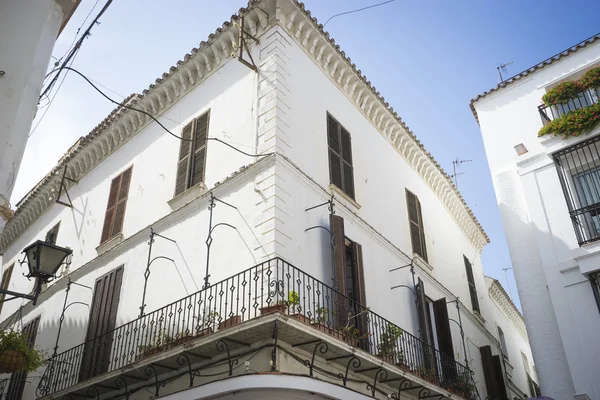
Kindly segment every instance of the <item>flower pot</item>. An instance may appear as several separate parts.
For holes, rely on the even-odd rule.
[[[290,315],[291,318],[297,319],[297,320],[306,324],[311,324],[311,319],[303,314],[299,313],[295,313]]]
[[[284,304],[276,304],[272,305],[263,307],[260,309],[261,313],[261,315],[265,315],[277,312],[284,313],[286,312],[287,308],[288,307]]]
[[[381,353],[376,356],[381,359],[385,362],[392,364],[395,364],[395,356],[392,354],[381,354]]]
[[[241,316],[237,315],[235,315],[221,322],[220,322],[218,326],[219,330],[227,328],[241,323],[243,321],[242,320]]]
[[[14,350],[4,350],[0,355],[0,373],[9,373],[19,371],[24,367],[26,361],[25,354],[21,352]]]

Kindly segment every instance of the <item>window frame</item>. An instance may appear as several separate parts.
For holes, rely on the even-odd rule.
[[[329,177],[330,184],[336,187],[353,200],[356,200],[356,189],[354,179],[354,172],[352,148],[352,135],[331,113],[327,112],[326,115],[326,127],[328,155]],[[335,162],[332,158],[331,151],[339,158],[340,178],[340,185],[334,182],[333,171],[333,167]],[[338,145],[337,149],[333,147],[330,141],[330,120],[336,124],[336,134]],[[348,152],[349,160],[346,159],[343,144],[342,129],[348,134]],[[351,175],[351,187],[346,187],[349,185],[346,179],[346,166],[348,167]]]
[[[116,176],[111,181],[105,213],[105,217],[103,222],[101,236],[100,245],[105,243],[122,232],[123,230],[125,216],[131,183],[133,176],[133,164]],[[117,220],[117,211],[122,202],[123,204],[122,221],[120,221],[118,228],[115,228],[115,223]],[[123,188],[123,178],[127,172],[129,175],[129,180],[127,183],[124,197],[120,196]],[[111,207],[111,197],[113,186],[116,180],[119,180],[115,192],[114,205]],[[107,227],[108,220],[110,217],[110,223],[106,237],[104,237],[105,230]],[[109,211],[111,212],[109,216]]]
[[[178,196],[193,187],[201,183],[204,183],[206,178],[206,171],[208,139],[210,128],[210,123],[211,109],[209,109],[198,116],[194,118],[182,128],[182,137],[184,137],[184,132],[190,127],[190,136],[189,140],[181,141],[178,154],[175,187],[174,192],[174,196]],[[194,176],[195,162],[194,157],[199,151],[204,151],[202,170],[202,177],[195,183]],[[197,134],[198,122],[206,116],[206,133],[202,144],[197,148],[198,141],[196,137]],[[184,186],[182,190],[178,191],[179,177],[179,164],[184,157],[187,157],[185,171]],[[184,156],[182,153],[187,141],[189,144],[186,156]]]
[[[412,253],[416,254],[426,262],[429,262],[425,235],[424,230],[424,222],[422,214],[422,209],[420,201],[417,195],[405,188],[405,193],[407,210],[407,214],[409,225],[409,236],[411,240]],[[411,220],[410,201],[410,196],[414,196],[416,210],[415,215],[417,221]],[[413,240],[412,227],[414,226],[418,231],[419,242],[418,244],[421,252],[415,250],[416,245]]]
[[[472,310],[481,316],[481,311],[478,297],[476,285],[473,272],[473,268],[472,264],[468,258],[463,254],[463,258],[465,266],[469,291],[471,302]]]

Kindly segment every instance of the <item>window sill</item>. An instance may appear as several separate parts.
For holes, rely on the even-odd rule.
[[[114,236],[103,243],[97,247],[96,246],[96,250],[99,256],[105,253],[113,248],[119,244],[123,241],[124,237],[122,233],[119,233]]]
[[[206,184],[202,182],[191,187],[181,193],[167,202],[173,211],[177,210],[194,200],[202,196],[206,191]]]
[[[473,310],[472,312],[475,317],[484,325],[485,325],[486,321],[481,315],[479,311]]]
[[[356,201],[349,196],[341,189],[335,185],[334,184],[330,184],[329,188],[331,193],[337,197],[335,198],[341,199],[341,201],[344,205],[348,206],[354,210],[355,211],[359,210],[361,207]]]
[[[419,255],[415,253],[413,253],[413,260],[417,266],[421,267],[421,268],[426,270],[433,271],[433,266],[432,266]]]

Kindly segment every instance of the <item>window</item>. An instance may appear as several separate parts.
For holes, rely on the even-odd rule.
[[[472,266],[469,260],[466,256],[463,256],[469,287],[470,295],[472,306],[473,311],[480,313],[480,308],[479,306],[477,292],[473,273]]]
[[[181,137],[185,140],[181,140],[177,171],[175,196],[194,186],[204,181],[205,177],[207,139],[208,133],[210,111],[207,112],[195,119],[183,128]]]
[[[562,189],[568,206],[569,214],[573,224],[577,240],[580,246],[600,239],[600,135],[563,149],[553,155]]]
[[[589,279],[597,306],[600,313],[600,273],[598,272],[594,272],[596,273],[590,274]]]
[[[506,360],[509,360],[507,347],[504,334],[502,329],[498,326],[497,329],[498,329],[498,333],[501,346],[502,353]]]
[[[9,285],[13,270],[14,266],[14,262],[3,272],[2,276],[2,280],[0,284],[0,288],[3,290],[8,290]],[[0,314],[2,310],[2,309],[5,299],[5,294],[0,294]]]
[[[336,186],[353,199],[355,198],[352,157],[351,140],[349,132],[337,121],[331,115],[327,114],[327,131],[329,152],[329,162],[330,182]]]
[[[60,225],[59,221],[52,229],[48,231],[45,238],[45,242],[52,244],[56,244],[57,238],[58,233]]]
[[[124,218],[128,195],[132,172],[132,166],[114,179],[111,184],[105,217],[101,239],[101,244],[118,234],[122,232]]]
[[[26,383],[28,383],[27,378],[27,371],[19,371],[12,373],[6,396],[6,400],[21,400],[22,398]],[[23,327],[22,332],[27,339],[30,348],[34,347],[38,331],[39,321],[40,323],[40,317],[38,317]]]
[[[421,210],[421,206],[418,197],[411,192],[406,190],[407,205],[410,228],[410,233],[413,253],[418,255],[426,261],[428,261],[425,237],[424,233],[423,220]]]

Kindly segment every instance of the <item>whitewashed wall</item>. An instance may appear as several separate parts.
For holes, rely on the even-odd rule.
[[[475,104],[506,233],[521,301],[543,393],[558,398],[572,398],[573,394],[586,394],[591,398],[600,398],[600,346],[594,333],[600,331],[600,316],[589,283],[583,274],[600,268],[600,246],[596,243],[579,248],[555,167],[549,154],[599,133],[599,127],[586,137],[563,140],[559,138],[538,138],[537,134],[542,124],[537,108],[546,89],[565,79],[576,79],[586,69],[600,61],[600,44],[595,43],[482,99]],[[529,152],[519,158],[513,147],[522,142]]]

